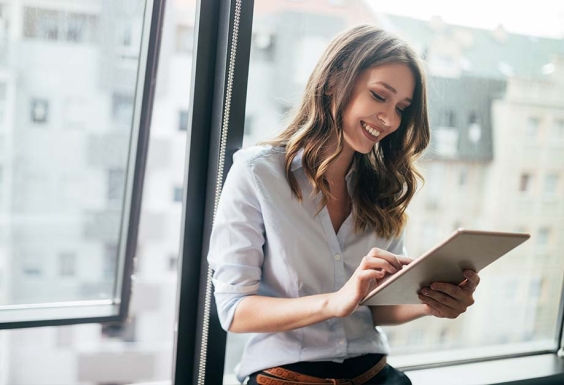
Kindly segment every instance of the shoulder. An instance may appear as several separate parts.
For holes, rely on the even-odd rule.
[[[281,147],[274,147],[267,145],[262,146],[253,146],[236,152],[233,157],[233,167],[245,167],[254,174],[271,173],[277,173],[284,172],[285,168],[285,149]]]

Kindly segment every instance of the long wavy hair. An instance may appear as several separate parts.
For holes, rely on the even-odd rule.
[[[399,129],[385,137],[367,154],[355,153],[353,163],[356,170],[352,195],[353,212],[356,232],[372,229],[377,235],[387,238],[400,235],[407,221],[406,209],[417,188],[417,180],[423,181],[423,177],[417,170],[415,161],[429,143],[430,135],[426,93],[426,77],[423,65],[415,51],[405,42],[392,34],[370,25],[359,25],[340,33],[330,44],[317,64],[308,81],[302,100],[289,124],[281,134],[266,143],[275,146],[281,146],[286,148],[285,163],[286,175],[293,193],[301,202],[302,193],[291,170],[291,163],[296,156],[303,148],[303,169],[313,188],[312,194],[322,193],[321,208],[333,199],[325,174],[332,163],[338,158],[344,147],[344,136],[342,126],[342,116],[351,97],[355,81],[362,71],[386,63],[405,63],[411,70],[415,78],[415,89],[411,104],[404,111]],[[328,155],[327,150],[336,138],[336,151]]]

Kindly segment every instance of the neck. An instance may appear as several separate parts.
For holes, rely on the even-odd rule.
[[[340,182],[344,180],[352,164],[355,151],[351,148],[345,143],[343,150],[336,160],[330,165],[326,174],[326,177],[330,184],[340,184]],[[331,154],[335,152],[337,147],[336,140],[327,148],[327,153]]]

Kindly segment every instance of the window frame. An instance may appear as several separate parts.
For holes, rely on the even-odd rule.
[[[125,186],[124,209],[121,220],[116,279],[114,285],[114,298],[101,300],[59,302],[39,304],[13,305],[0,306],[3,316],[0,322],[0,330],[35,327],[68,325],[86,323],[124,322],[127,318],[131,295],[134,260],[136,252],[143,186],[148,150],[150,125],[151,121],[163,21],[165,0],[146,0],[143,21],[143,30],[138,67],[131,136]]]
[[[197,4],[190,105],[188,123],[189,151],[186,168],[182,221],[182,239],[180,248],[177,323],[172,382],[178,384],[216,385],[223,383],[223,371],[216,368],[224,366],[227,334],[220,326],[214,300],[211,294],[210,273],[206,258],[213,221],[215,200],[232,163],[231,156],[242,144],[246,102],[254,1],[230,0],[199,0]],[[463,372],[475,364],[501,363],[520,358],[531,359],[542,355],[549,358],[544,369],[550,373],[546,383],[561,381],[564,377],[564,362],[557,357],[564,357],[564,294],[560,300],[555,340],[560,349],[541,349],[511,354],[493,355],[460,360],[429,363],[409,367],[404,366],[399,369],[431,373],[438,368],[452,368]],[[537,375],[534,371],[531,377],[501,382],[509,384],[527,383]],[[234,67],[233,84],[229,85],[229,63]],[[231,105],[230,113],[226,114],[225,105]],[[235,34],[238,39],[235,47],[232,39]],[[500,376],[492,376],[492,381],[496,381]],[[222,127],[229,128],[229,132],[225,133]],[[239,28],[233,32],[234,24]],[[227,156],[223,159],[222,150]]]

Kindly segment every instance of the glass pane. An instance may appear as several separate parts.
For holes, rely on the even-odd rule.
[[[2,259],[0,308],[8,306],[96,300],[113,301],[115,297],[119,245],[121,241],[120,226],[128,205],[124,199],[131,137],[133,133],[133,113],[141,46],[144,0],[115,1],[103,7],[97,2],[76,1],[56,6],[7,1],[0,5],[0,44],[4,47],[0,61],[3,75],[0,79],[0,118],[1,152],[0,166],[3,170],[0,218],[3,241],[0,245]],[[124,24],[131,28],[131,44],[126,48],[118,37]]]
[[[0,385],[45,385],[170,383],[171,375],[176,307],[177,266],[182,204],[176,200],[182,193],[186,152],[187,130],[179,131],[177,121],[180,111],[188,111],[192,51],[177,51],[176,26],[194,29],[195,1],[167,1],[162,39],[144,188],[129,320],[123,324],[93,324],[0,331]],[[35,49],[45,50],[45,60],[55,60],[50,50],[67,50],[67,60],[80,60],[72,57],[89,54],[92,68],[75,71],[90,88],[80,91],[79,98],[73,98],[71,106],[78,109],[71,118],[48,129],[77,142],[82,141],[81,147],[74,150],[83,162],[83,172],[68,178],[70,187],[60,201],[72,203],[78,213],[83,212],[82,205],[97,205],[109,212],[121,212],[125,164],[121,164],[123,146],[115,139],[129,132],[130,117],[134,93],[117,81],[136,69],[139,58],[140,31],[145,1],[115,1],[105,2],[76,0],[64,3],[76,13],[87,12],[107,26],[94,32],[95,44],[34,41]],[[72,290],[61,285],[80,284],[79,277],[95,276],[99,282],[114,281],[116,273],[117,235],[101,226],[103,217],[89,228],[92,237],[86,238],[83,230],[77,235],[76,248],[63,248],[44,264],[28,263],[29,277],[49,285],[54,294]],[[53,102],[53,114],[69,113],[67,100]],[[91,189],[81,185],[86,173],[96,183]],[[2,286],[6,280],[6,265],[0,265]],[[13,42],[15,52],[25,51],[17,47],[26,41]],[[13,2],[12,9],[20,7],[21,2]],[[51,278],[47,281],[46,274],[54,274],[58,279]],[[66,147],[58,147],[52,151],[66,151]],[[64,171],[57,169],[57,175],[65,176]],[[30,115],[26,103],[25,120]],[[0,168],[0,187],[4,179]],[[94,286],[89,295],[97,295]],[[58,9],[51,1],[50,10]],[[5,245],[0,237],[0,251]],[[56,145],[57,141],[51,139],[49,145]],[[15,131],[25,128],[16,126]]]
[[[488,14],[460,11],[454,6],[436,6],[431,2],[405,4],[389,2],[325,1],[298,2],[257,0],[255,4],[245,127],[244,148],[271,138],[286,127],[303,92],[310,73],[330,40],[342,30],[360,23],[374,24],[398,34],[408,41],[426,61],[429,78],[428,93],[432,132],[431,146],[419,163],[427,182],[410,204],[410,219],[406,231],[406,247],[412,257],[420,255],[459,227],[505,231],[525,231],[532,234],[531,240],[484,271],[481,284],[476,293],[476,304],[457,320],[443,320],[429,317],[400,326],[385,328],[395,362],[403,364],[417,363],[410,354],[423,352],[438,353],[434,360],[447,360],[455,357],[454,349],[462,349],[467,355],[480,356],[555,347],[556,324],[562,285],[563,258],[560,252],[564,246],[564,185],[558,181],[564,168],[563,113],[564,30],[557,16],[563,7],[548,2],[542,7],[507,9],[488,6]],[[248,336],[228,334],[225,384],[237,383],[234,374]]]

